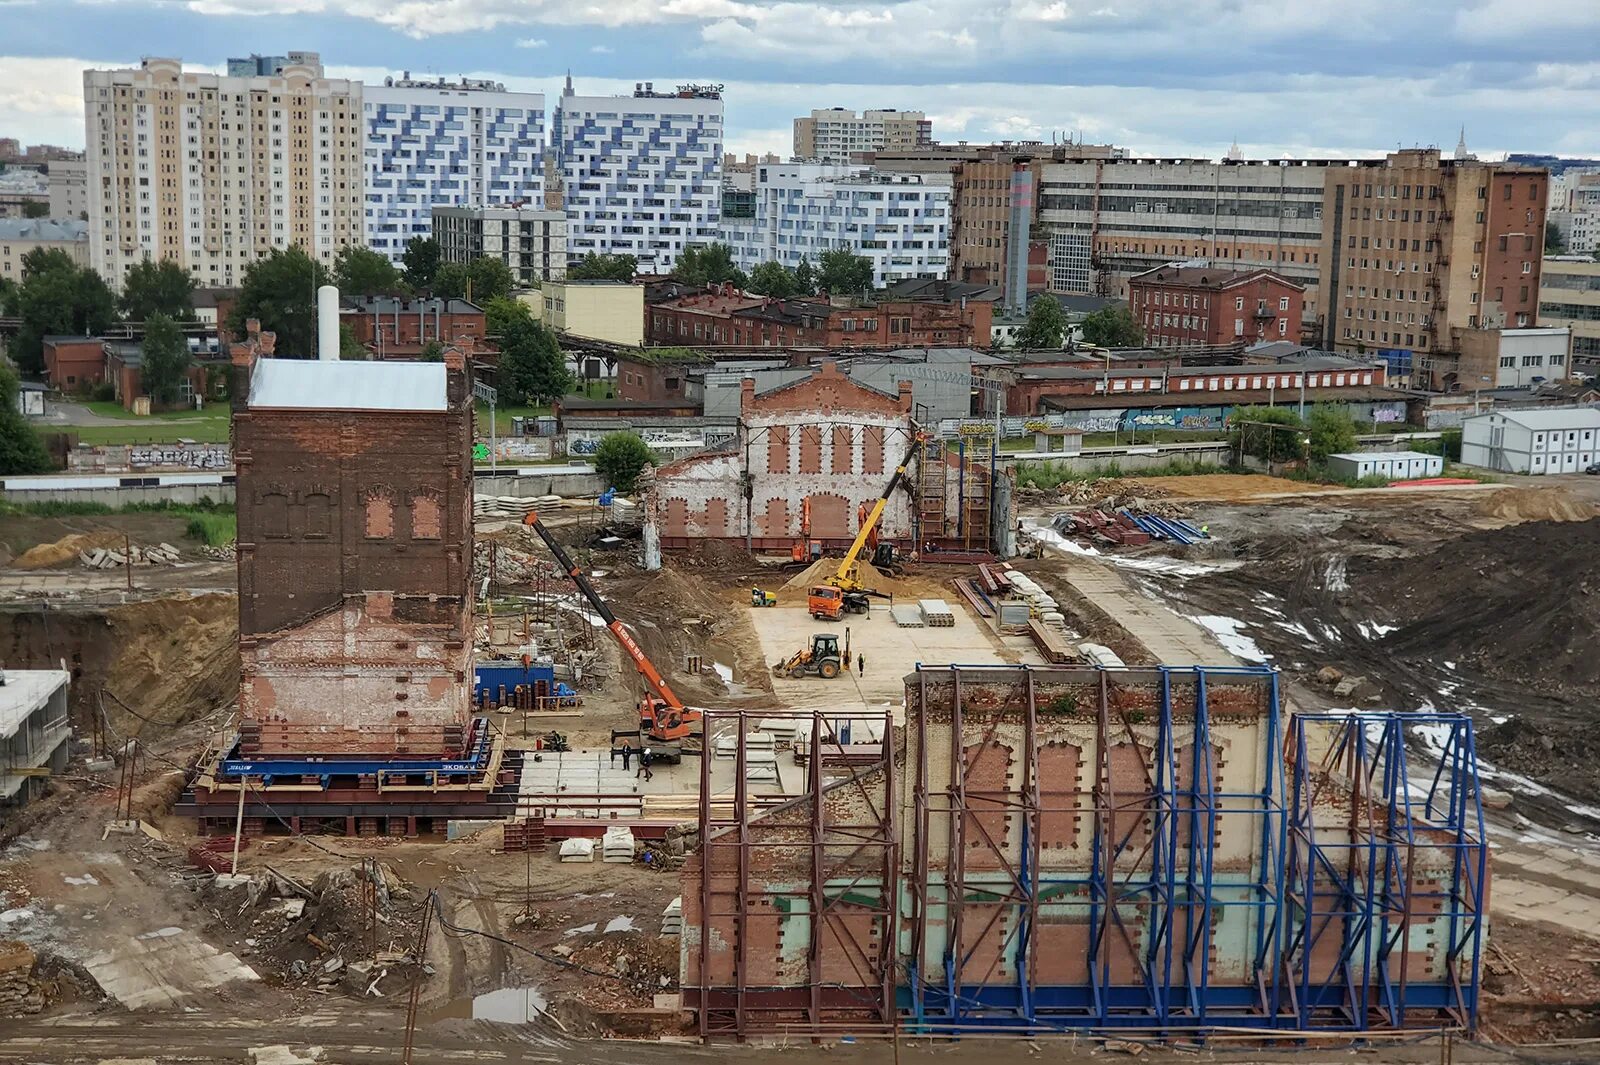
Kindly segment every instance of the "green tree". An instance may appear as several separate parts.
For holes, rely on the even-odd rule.
[[[342,361],[370,361],[372,357],[371,351],[359,340],[350,324],[341,322],[339,329],[339,341],[340,351],[339,356]]]
[[[437,340],[430,340],[421,350],[418,356],[418,361],[427,362],[442,362],[446,346]]]
[[[413,289],[419,291],[430,291],[441,263],[441,251],[439,243],[433,239],[415,236],[406,243],[402,256],[405,282]]]
[[[38,219],[47,218],[49,214],[49,203],[44,201],[25,201],[22,206],[23,215],[24,219]]]
[[[245,323],[252,318],[259,319],[263,330],[276,333],[276,352],[279,357],[313,358],[317,355],[315,294],[318,288],[328,282],[328,272],[296,245],[285,249],[273,249],[246,268],[237,302],[227,325],[242,340],[245,335]]]
[[[568,265],[567,280],[607,280],[632,282],[637,274],[637,258],[631,255],[619,254],[599,254],[588,252],[580,262]]]
[[[1242,407],[1236,409],[1230,419],[1230,444],[1242,452],[1270,462],[1281,462],[1304,457],[1305,425],[1292,407]]]
[[[38,435],[17,407],[19,384],[16,376],[8,366],[0,361],[0,475],[22,475],[48,472],[53,466],[50,456]]]
[[[353,245],[348,245],[340,249],[333,267],[333,281],[344,295],[368,297],[397,295],[405,289],[400,272],[386,256],[366,248]]]
[[[838,248],[824,252],[820,257],[816,283],[817,291],[835,295],[858,295],[873,289],[874,271],[871,261],[844,248]]]
[[[158,314],[175,321],[193,320],[193,295],[197,279],[174,260],[141,260],[129,269],[123,283],[120,304],[124,317],[131,322],[144,322]]]
[[[594,463],[596,471],[606,480],[607,484],[625,494],[633,493],[641,470],[654,459],[650,448],[637,433],[630,431],[610,433],[603,437],[595,452]]]
[[[803,296],[809,296],[814,295],[817,289],[816,271],[808,256],[803,256],[794,273],[794,279],[796,295]]]
[[[532,324],[534,320],[530,307],[517,298],[503,297],[489,300],[480,305],[484,311],[486,324],[485,329],[488,336],[504,336],[513,323],[524,322]]]
[[[1036,297],[1029,307],[1025,323],[1015,336],[1015,347],[1026,350],[1051,350],[1061,348],[1064,342],[1068,325],[1065,313],[1059,301],[1048,293]]]
[[[468,272],[472,283],[470,299],[480,307],[488,300],[508,298],[514,285],[514,279],[507,265],[499,258],[481,257],[469,265]]]
[[[431,295],[443,298],[464,298],[470,281],[470,273],[466,264],[452,262],[442,264],[436,273],[431,288]]]
[[[543,404],[566,395],[576,383],[565,363],[565,359],[554,333],[539,323],[529,320],[511,320],[501,338],[497,380],[501,403],[508,405]]]
[[[1104,347],[1134,347],[1144,344],[1144,333],[1126,306],[1113,306],[1090,313],[1084,319],[1082,325],[1082,335],[1084,343]]]
[[[781,298],[788,298],[799,294],[795,273],[778,262],[770,261],[758,264],[750,273],[747,289],[751,293]]]
[[[741,289],[748,285],[748,278],[733,261],[730,246],[724,243],[714,242],[707,245],[687,248],[678,259],[671,275],[682,283],[696,287],[731,282]]]
[[[1547,221],[1544,230],[1544,255],[1557,255],[1565,253],[1567,246],[1559,228],[1555,225]]]
[[[170,316],[156,311],[145,319],[145,334],[142,346],[143,358],[141,373],[141,381],[144,391],[157,406],[169,407],[177,403],[181,395],[181,385],[191,361],[188,345],[181,331]]]
[[[1354,451],[1357,441],[1357,428],[1348,407],[1329,403],[1314,405],[1307,418],[1310,457],[1317,462],[1325,462],[1330,455]]]
[[[9,300],[10,308],[22,323],[7,349],[22,372],[37,373],[42,370],[42,341],[45,336],[56,334],[99,336],[116,318],[116,298],[97,273],[90,268],[78,266],[66,252],[58,249],[36,249],[21,258],[22,281]]]

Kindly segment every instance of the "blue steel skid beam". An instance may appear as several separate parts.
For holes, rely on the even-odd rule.
[[[1470,721],[1460,714],[1296,715],[1285,738],[1275,672],[1262,668],[920,668],[908,685],[915,750],[905,964],[898,999],[908,1029],[929,1034],[1126,1028],[1160,1033],[1260,1027],[1281,1031],[1476,1027],[1487,862]],[[1085,804],[1058,808],[1061,785],[1046,775],[1041,796],[1038,753],[1060,735],[1038,690],[1046,685],[1094,694],[1074,709],[1091,714],[1096,751],[1083,750]],[[1049,984],[1039,978],[1039,958],[1051,950],[1040,931],[1077,921],[1085,933],[1083,981]],[[1063,816],[1080,816],[1094,838],[1076,869],[1058,848],[1041,864],[1043,826],[1053,817],[1056,849]],[[1430,729],[1439,747],[1439,764],[1419,773],[1405,743],[1413,725]],[[1002,715],[1011,730],[1003,744],[1027,748],[996,780],[995,762],[967,779],[986,757],[1007,758],[993,745]],[[1249,783],[1223,782],[1219,751],[1231,762],[1260,757]],[[1123,750],[1113,781],[1111,745],[1137,750],[1143,778]],[[1252,752],[1234,749],[1241,720],[1250,731]],[[1248,872],[1239,865],[1241,838],[1251,840]],[[1218,736],[1218,714],[1226,715],[1231,732]],[[1239,691],[1260,687],[1260,703]]]
[[[236,735],[227,748],[229,753],[218,764],[216,775],[219,780],[232,781],[244,776],[262,778],[268,785],[274,777],[316,777],[325,789],[333,777],[370,776],[385,778],[424,775],[433,780],[447,781],[481,776],[490,761],[493,748],[493,735],[486,719],[475,718],[470,729],[467,748],[462,757],[451,759],[378,758],[354,758],[346,756],[307,756],[255,758],[236,758],[240,740]]]

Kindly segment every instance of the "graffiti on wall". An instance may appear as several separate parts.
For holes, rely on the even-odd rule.
[[[637,428],[633,429],[651,448],[677,456],[720,447],[736,439],[733,427],[723,428],[704,427],[685,429],[651,428]],[[611,432],[627,430],[570,429],[567,435],[567,454],[574,456],[592,456],[598,448],[601,440]]]

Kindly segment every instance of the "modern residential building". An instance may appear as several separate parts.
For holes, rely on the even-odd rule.
[[[326,77],[314,53],[300,53],[277,74],[231,77],[184,69],[177,58],[146,58],[139,68],[84,71],[91,263],[112,285],[119,288],[128,266],[143,259],[169,259],[188,269],[203,286],[236,286],[248,265],[271,250],[297,246],[328,264],[342,247],[362,244],[362,88],[360,83]]]
[[[496,258],[504,263],[517,283],[524,287],[535,287],[545,280],[564,280],[568,266],[566,213],[523,204],[510,204],[503,206],[435,206],[432,211],[432,235],[440,246],[442,261],[466,264],[482,257]]]
[[[875,288],[906,278],[943,278],[947,273],[950,193],[948,179],[935,175],[885,173],[866,167],[835,164],[791,163],[761,165],[756,171],[753,219],[724,218],[720,236],[731,248],[735,262],[746,271],[763,262],[777,262],[793,270],[805,258],[815,267],[824,251],[842,248],[872,260]]]
[[[1525,474],[1579,473],[1600,459],[1600,407],[1575,408],[1529,408],[1498,410],[1466,419],[1462,426],[1462,463],[1501,472]]]
[[[590,252],[634,255],[645,272],[668,273],[686,247],[717,241],[721,208],[723,104],[719,90],[688,84],[672,92],[657,92],[651,83],[639,83],[632,96],[578,96],[569,77],[551,120],[551,140],[558,159],[568,221],[568,252],[575,259]]]
[[[868,110],[858,114],[852,110],[836,107],[813,110],[809,116],[794,119],[794,157],[799,160],[845,163],[855,160],[863,153],[891,150],[912,150],[932,145],[932,125],[923,112],[890,109]]]
[[[1323,188],[1327,162],[1299,160],[1124,159],[1050,162],[1040,168],[1038,235],[1050,241],[1051,291],[1127,298],[1129,277],[1169,262],[1196,259],[1211,260],[1220,269],[1271,269],[1305,287],[1303,318],[1315,320],[1323,228]]]
[[[456,81],[412,79],[407,71],[399,78],[386,78],[382,86],[368,85],[363,90],[365,181],[365,235],[368,246],[398,262],[409,239],[432,236],[432,209],[437,206],[494,206],[537,202],[543,197],[543,157],[545,150],[545,102],[543,94],[506,91],[502,83],[465,79]]]
[[[1538,323],[1542,326],[1565,326],[1572,330],[1572,371],[1591,375],[1600,373],[1600,263],[1586,257],[1551,257],[1543,259],[1539,289]]]
[[[32,251],[56,249],[66,252],[78,264],[89,265],[89,223],[80,220],[58,221],[44,219],[2,218],[0,222],[0,279],[18,282],[22,279],[22,259]]]
[[[1527,328],[1536,322],[1549,174],[1542,169],[1479,161],[1467,154],[1463,143],[1452,158],[1443,158],[1437,149],[1408,150],[1327,169],[1320,263],[1325,310],[1321,346],[1346,352],[1377,351],[1389,360],[1391,377],[1410,378],[1413,385],[1438,391],[1469,390],[1479,386],[1462,374],[1463,332],[1480,329]]]
[[[628,347],[640,347],[645,341],[645,316],[644,287],[626,282],[592,280],[548,282],[538,290],[520,297],[546,326],[565,336],[600,341]]]
[[[1159,347],[1218,347],[1299,338],[1304,287],[1272,270],[1227,270],[1208,265],[1178,265],[1174,264],[1135,275],[1129,280],[1129,309],[1144,332],[1146,342]]]
[[[82,220],[87,218],[88,206],[87,181],[87,161],[81,158],[51,161],[48,165],[47,181],[49,204],[49,217],[55,220]]]

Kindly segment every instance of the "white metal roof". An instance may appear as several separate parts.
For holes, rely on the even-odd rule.
[[[1528,429],[1538,431],[1595,428],[1600,428],[1600,408],[1519,408],[1515,409],[1498,410],[1493,412]]]
[[[1361,452],[1332,454],[1328,457],[1360,462],[1365,461],[1396,461],[1422,459],[1440,459],[1440,456],[1413,451],[1401,451],[1399,452]]]
[[[0,739],[14,735],[23,721],[46,702],[53,692],[68,682],[68,673],[62,670],[31,670],[5,669],[5,685],[0,686]]]
[[[334,361],[267,358],[257,361],[252,377],[249,400],[250,408],[338,409],[441,412],[447,409],[446,369],[443,363]]]

